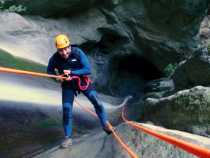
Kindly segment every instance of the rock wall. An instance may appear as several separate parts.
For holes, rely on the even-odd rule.
[[[137,78],[139,87],[135,91],[142,91],[142,86],[147,80],[144,75],[149,66],[155,71],[158,70],[159,75],[154,75],[156,80],[161,77],[161,73],[168,64],[173,63],[177,63],[192,55],[197,46],[198,42],[195,37],[198,32],[201,21],[207,12],[209,2],[206,0],[199,0],[151,1],[153,0],[145,1],[141,0],[137,1],[133,0],[132,1],[118,0],[103,1],[91,0],[87,1],[77,0],[69,2],[67,0],[57,1],[41,1],[11,0],[5,2],[5,7],[9,5],[23,5],[26,9],[22,16],[12,13],[1,13],[1,19],[3,22],[1,26],[2,31],[0,35],[0,47],[18,56],[29,58],[46,65],[50,55],[55,51],[52,41],[55,34],[62,32],[66,33],[70,35],[73,43],[79,45],[91,55],[92,53],[94,69],[94,74],[99,74],[101,68],[103,73],[98,76],[93,76],[99,86],[102,79],[103,81],[101,88],[103,89],[109,85],[106,91],[113,90],[116,86],[114,80],[118,82],[124,82],[117,76],[122,76],[121,78],[128,76],[128,81],[135,82],[129,78]],[[148,64],[143,66],[142,71],[137,71],[138,67],[142,67],[140,63],[135,66],[128,64],[133,61],[125,62],[128,66],[127,73],[124,74],[125,69],[121,68],[121,64],[114,62],[128,57],[134,58],[137,56],[139,60],[145,60]],[[102,76],[107,76],[104,81]],[[36,15],[45,17],[46,18],[38,17]],[[116,94],[119,90],[112,94]]]
[[[202,135],[210,137],[210,128],[209,123],[210,119],[209,115],[210,111],[210,88],[208,87],[207,87],[198,86],[191,89],[180,91],[172,95],[158,99],[151,98],[147,98],[144,104],[143,109],[144,112],[141,118],[142,121],[151,121],[155,123],[156,124],[160,124],[166,127],[168,127],[176,129],[183,130]]]

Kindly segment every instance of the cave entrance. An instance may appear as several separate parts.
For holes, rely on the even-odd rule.
[[[144,86],[147,82],[152,80],[161,78],[163,76],[162,72],[158,70],[155,66],[144,57],[140,55],[136,54],[129,54],[127,55],[117,55],[112,58],[112,62],[110,66],[111,77],[110,82],[111,88],[115,94],[121,95],[122,96],[132,94],[130,95],[136,96],[143,95],[144,87]]]

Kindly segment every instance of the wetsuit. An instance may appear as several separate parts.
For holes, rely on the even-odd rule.
[[[107,120],[107,115],[105,111],[102,103],[98,98],[96,90],[95,90],[91,84],[89,86],[86,90],[82,91],[77,87],[77,84],[75,80],[70,80],[72,81],[66,81],[62,82],[62,96],[63,118],[63,122],[64,132],[66,137],[71,137],[72,133],[72,120],[73,114],[72,114],[74,95],[79,91],[83,93],[90,101],[94,106],[96,112],[99,118],[101,124],[103,128],[106,126]],[[89,75],[91,72],[90,65],[87,57],[83,51],[79,48],[74,46],[71,47],[71,52],[68,58],[69,59],[66,59],[62,58],[58,52],[54,53],[54,55],[50,58],[47,69],[47,73],[50,74],[56,74],[55,69],[57,69],[59,73],[59,74],[63,74],[63,70],[71,70],[71,75],[80,76],[81,78],[85,75]]]

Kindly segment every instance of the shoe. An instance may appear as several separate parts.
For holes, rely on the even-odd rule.
[[[71,146],[72,146],[72,139],[68,137],[66,137],[61,144],[61,148],[67,148]]]
[[[103,130],[109,135],[113,133],[111,129],[107,126],[106,126],[102,128],[104,129]]]

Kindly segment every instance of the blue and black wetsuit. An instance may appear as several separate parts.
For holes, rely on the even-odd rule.
[[[69,59],[66,59],[62,58],[58,52],[57,52],[50,58],[47,69],[47,73],[50,74],[56,74],[55,69],[57,69],[59,73],[59,74],[63,74],[63,70],[71,70],[71,75],[81,76],[88,75],[91,73],[90,65],[87,57],[83,51],[79,48],[74,46],[71,47],[71,52],[68,58]],[[65,136],[70,137],[71,137],[72,133],[72,113],[74,96],[79,89],[78,90],[77,84],[75,80],[70,80],[72,81],[64,81],[62,84],[62,94],[63,116],[63,123]],[[96,112],[100,120],[100,122],[103,128],[106,126],[107,120],[107,115],[105,111],[102,103],[98,98],[97,93],[94,89],[91,84],[90,85],[87,90],[81,91],[91,102],[94,106]]]

